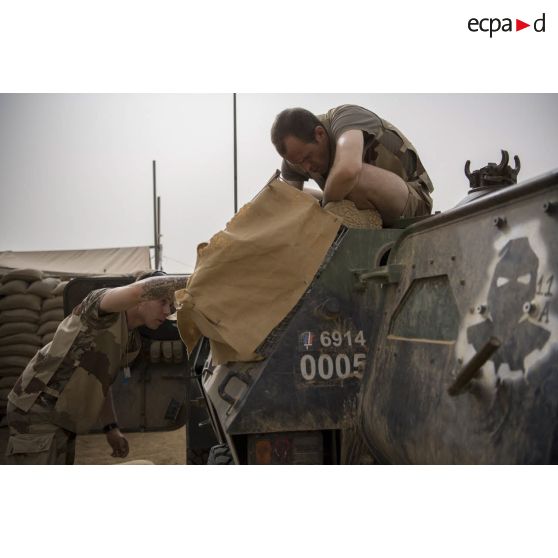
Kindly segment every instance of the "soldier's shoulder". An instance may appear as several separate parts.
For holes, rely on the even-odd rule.
[[[109,289],[107,288],[92,290],[82,301],[82,302],[75,306],[71,313],[80,316],[86,313],[94,310],[98,310],[99,305],[101,300],[104,295]]]

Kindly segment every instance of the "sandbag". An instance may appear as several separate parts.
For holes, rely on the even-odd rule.
[[[0,300],[0,311],[16,309],[27,309],[37,311],[41,311],[42,300],[39,296],[32,294],[13,294],[5,297]]]
[[[56,297],[51,297],[43,300],[42,309],[43,312],[54,309],[63,308],[63,298],[62,296],[58,296]]]
[[[0,324],[18,322],[27,322],[37,324],[39,320],[39,312],[27,309],[15,309],[11,310],[6,310],[0,311]]]
[[[16,334],[29,333],[36,333],[37,329],[37,324],[25,322],[3,323],[2,324],[0,320],[0,338]]]
[[[35,294],[43,298],[51,297],[53,291],[58,285],[60,282],[59,278],[48,277],[41,280],[36,281],[29,285],[27,292],[31,294]]]
[[[347,228],[366,229],[372,229],[374,230],[381,229],[383,222],[380,214],[377,209],[370,209],[358,210],[354,202],[345,199],[340,201],[330,202],[325,205],[324,209],[342,218],[343,223]]]
[[[19,377],[19,375],[15,376],[0,377],[0,388],[13,388],[16,382]]]
[[[38,348],[32,345],[18,344],[19,345],[0,346],[0,356],[22,356],[32,358],[37,352]]]
[[[52,292],[52,296],[62,296],[65,288],[68,283],[68,281],[61,281],[55,288]]]
[[[19,377],[23,371],[25,367],[0,367],[0,378],[11,377]]]
[[[12,294],[23,294],[27,291],[28,283],[22,280],[12,280],[0,286],[0,295],[4,296]]]
[[[40,325],[40,326],[37,331],[37,334],[41,336],[45,335],[49,333],[54,333],[58,327],[60,323],[59,321],[49,321]]]
[[[20,356],[0,356],[0,368],[19,368],[24,369],[28,363],[31,359],[26,357]]]
[[[42,271],[34,269],[16,269],[9,272],[3,275],[0,279],[0,283],[3,284],[15,279],[30,282],[43,279],[44,275]]]
[[[43,346],[49,344],[47,343],[51,342],[55,335],[55,332],[51,332],[42,336],[42,344]]]
[[[0,347],[9,345],[24,344],[36,346],[42,346],[42,338],[35,333],[18,333],[18,334],[0,337]]]
[[[42,324],[46,322],[53,321],[61,322],[64,318],[64,312],[62,308],[55,308],[44,312],[41,314],[39,319],[39,323]]]

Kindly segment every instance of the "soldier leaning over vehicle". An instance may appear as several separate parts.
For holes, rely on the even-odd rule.
[[[332,109],[326,114],[317,116],[302,108],[285,109],[276,117],[271,130],[271,141],[283,159],[281,175],[284,180],[302,191],[305,180],[313,179],[322,191],[308,191],[320,199],[323,195],[322,205],[344,203],[354,205],[355,210],[378,211],[384,224],[389,225],[399,218],[430,215],[432,207],[432,183],[413,145],[397,128],[367,109],[354,105],[343,105]]]
[[[186,286],[184,277],[165,276],[162,271],[141,275],[136,282],[122,287],[95,290],[86,297],[59,326],[51,342],[38,351],[22,373],[8,397],[7,416],[10,432],[6,455],[8,464],[74,464],[76,433],[87,433],[100,418],[114,457],[125,457],[129,450],[128,442],[118,428],[110,387],[121,367],[127,369],[139,353],[141,342],[136,328],[143,325],[151,329],[158,329],[172,312],[175,291]]]

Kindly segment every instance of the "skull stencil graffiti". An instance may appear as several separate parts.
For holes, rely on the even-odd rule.
[[[525,308],[533,299],[536,294],[539,259],[531,247],[528,239],[524,237],[510,240],[499,253],[499,260],[496,265],[489,289],[484,321],[467,329],[467,339],[478,352],[490,337],[496,337],[501,341],[502,345],[492,358],[496,374],[502,364],[506,363],[512,371],[519,370],[525,373],[525,358],[537,349],[542,349],[551,335],[545,328],[531,322]]]

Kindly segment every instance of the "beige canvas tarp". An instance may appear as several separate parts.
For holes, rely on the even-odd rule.
[[[145,246],[138,247],[77,250],[43,251],[16,252],[8,251],[0,252],[0,268],[9,268],[13,269],[22,268],[38,269],[57,275],[69,274],[73,275],[86,274],[126,274],[151,269],[149,247]]]
[[[342,219],[322,209],[316,200],[274,177],[252,201],[243,207],[221,232],[212,237],[209,244],[198,247],[198,262],[186,288],[176,293],[177,300],[181,307],[178,313],[178,324],[181,335],[190,353],[201,334],[210,339],[214,363],[257,360],[256,348],[292,309],[310,284],[335,237]]]

